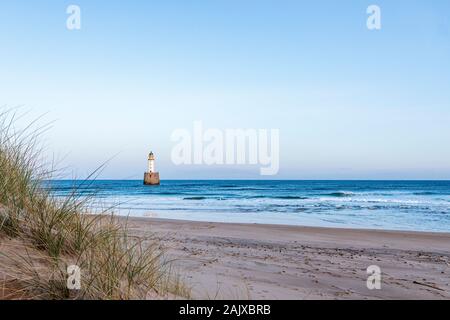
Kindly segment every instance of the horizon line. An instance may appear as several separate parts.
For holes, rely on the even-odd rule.
[[[450,179],[164,179],[160,181],[381,181],[414,181],[421,182],[433,181],[450,182]],[[142,179],[111,179],[104,178],[106,179],[47,179],[43,181],[141,181]]]

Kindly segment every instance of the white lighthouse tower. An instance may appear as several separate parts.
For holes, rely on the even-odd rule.
[[[148,156],[148,170],[144,175],[144,184],[147,185],[159,185],[160,183],[159,173],[155,171],[155,157],[153,153],[154,152],[150,152]]]
[[[153,152],[150,152],[148,159],[148,172],[150,173],[154,173],[155,171],[155,158]]]

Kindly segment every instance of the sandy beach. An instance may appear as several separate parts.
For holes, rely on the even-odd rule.
[[[438,233],[359,230],[271,225],[210,223],[144,218],[129,218],[128,223],[132,236],[157,238],[166,250],[167,258],[172,260],[175,268],[193,290],[193,298],[202,299],[345,299],[450,299],[450,234]],[[367,268],[372,265],[380,266],[382,273],[381,290],[369,290],[366,285]]]

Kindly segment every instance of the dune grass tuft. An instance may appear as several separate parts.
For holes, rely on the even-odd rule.
[[[0,277],[0,293],[9,291],[11,297],[38,299],[126,299],[181,298],[189,297],[189,290],[172,271],[169,263],[164,261],[163,253],[158,243],[153,240],[135,238],[130,236],[125,223],[107,212],[100,215],[89,215],[89,198],[82,197],[75,187],[71,196],[63,199],[54,196],[50,187],[44,185],[54,173],[42,158],[42,149],[39,143],[41,133],[46,130],[46,126],[39,128],[35,122],[20,130],[15,128],[16,114],[12,110],[0,111]],[[69,290],[67,285],[68,277],[68,267],[73,265],[78,266],[81,274],[81,290]],[[15,291],[11,294],[11,287],[4,289],[13,282]]]

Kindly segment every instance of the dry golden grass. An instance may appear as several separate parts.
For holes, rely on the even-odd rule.
[[[36,128],[36,122],[21,130],[14,129],[15,112],[5,111],[0,114],[0,297],[6,298],[61,299],[136,299],[159,298],[189,298],[189,290],[172,271],[169,263],[164,261],[163,253],[156,241],[129,237],[126,224],[120,222],[111,214],[105,213],[95,216],[87,214],[89,198],[82,198],[75,187],[71,196],[63,200],[55,197],[50,188],[43,186],[53,173],[42,159],[39,144],[39,136],[47,127]],[[77,265],[81,271],[81,290],[68,290],[67,285],[68,274],[66,268],[71,265]]]

